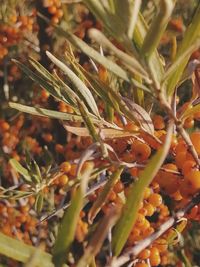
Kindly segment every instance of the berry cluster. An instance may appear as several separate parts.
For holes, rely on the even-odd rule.
[[[43,0],[43,5],[46,9],[47,7],[48,12],[51,16],[51,19],[52,23],[57,24],[58,24],[61,19],[63,16],[63,11],[61,5],[61,1],[59,0]]]
[[[18,45],[28,34],[33,32],[34,28],[35,17],[35,13],[33,10],[30,14],[21,16],[16,11],[9,19],[9,23],[0,23],[0,59],[3,59],[8,53],[9,48],[13,46]]]

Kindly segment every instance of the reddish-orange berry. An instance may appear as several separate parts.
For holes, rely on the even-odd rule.
[[[186,175],[197,168],[196,163],[194,160],[188,160],[184,162],[183,161],[182,170],[183,175]]]
[[[50,142],[54,139],[53,138],[52,134],[48,133],[44,134],[42,136],[45,141],[49,143]]]
[[[136,160],[140,162],[148,159],[151,154],[151,149],[148,144],[142,143],[140,142],[135,145],[136,144],[133,144],[132,149],[135,155],[136,159]]]
[[[63,175],[59,177],[58,182],[59,186],[65,186],[68,182],[69,179],[67,175]]]
[[[189,173],[186,175],[186,178],[191,186],[196,190],[199,190],[200,188],[200,171],[193,171]]]
[[[57,7],[53,5],[52,5],[48,7],[48,12],[53,15],[54,14],[57,12]]]
[[[118,181],[114,186],[114,187],[113,189],[115,193],[119,193],[123,191],[124,190],[124,186],[122,182],[120,181]]]
[[[144,190],[144,194],[143,198],[146,199],[151,195],[152,191],[152,189],[148,187],[147,186]]]
[[[159,115],[154,115],[153,119],[153,123],[156,130],[161,130],[165,128],[165,125],[163,117]]]
[[[168,247],[168,245],[167,241],[163,238],[160,238],[156,240],[153,245],[158,249],[160,253],[162,253],[166,251]]]
[[[63,162],[60,166],[60,170],[66,173],[70,172],[71,168],[71,164],[70,163],[66,161],[67,162]]]
[[[152,216],[154,214],[155,210],[155,206],[150,203],[146,203],[144,204],[144,208],[146,211],[146,216]]]
[[[189,128],[193,128],[194,126],[194,120],[192,116],[188,118],[184,121],[184,128],[188,129]]]
[[[158,266],[160,264],[161,260],[159,251],[156,247],[152,247],[151,249],[150,247],[150,256],[149,258],[151,266]]]
[[[145,216],[141,214],[138,214],[136,222],[136,226],[138,227],[142,227],[144,225],[145,221]]]
[[[160,194],[155,193],[151,194],[147,201],[155,207],[159,207],[162,203],[162,198]]]
[[[144,249],[141,253],[140,251],[139,257],[141,260],[145,260],[149,258],[150,256],[150,250],[148,249]]]

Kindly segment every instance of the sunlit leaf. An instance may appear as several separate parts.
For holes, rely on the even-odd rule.
[[[145,37],[148,31],[148,27],[141,13],[139,13],[133,36],[133,39],[137,47],[141,50],[143,43]],[[151,57],[148,62],[149,66],[149,67],[154,78],[157,82],[158,83],[160,83],[163,77],[164,71],[163,64],[161,59],[157,51],[154,51]]]
[[[70,114],[72,113],[67,113],[51,110],[46,109],[38,107],[33,107],[25,105],[19,104],[20,103],[9,102],[9,105],[10,107],[29,114],[34,115],[56,119],[71,121],[83,121],[82,117],[80,115]]]
[[[200,36],[200,18],[199,20],[200,14],[200,4],[198,4],[198,6],[196,10],[196,12],[189,26],[186,31],[183,39],[179,47],[175,60],[180,57],[180,55],[184,54],[196,41]],[[185,58],[182,62],[177,68],[175,72],[172,73],[169,77],[167,81],[167,93],[170,97],[172,95],[181,77],[186,66],[190,57],[190,55],[189,55],[185,57]]]
[[[57,66],[66,74],[68,78],[71,82],[73,84],[83,97],[84,100],[96,116],[100,117],[99,113],[98,108],[94,99],[90,91],[82,81],[68,68],[65,64],[60,61],[49,52],[46,52],[47,55],[53,63]]]
[[[162,36],[167,26],[168,22],[170,18],[175,4],[175,0],[163,0],[159,2],[159,11],[157,15],[155,17],[146,35],[142,46],[141,53],[142,53],[148,57],[150,57],[155,50],[156,50],[158,46]]]
[[[150,184],[153,179],[163,163],[168,152],[170,147],[173,125],[171,122],[167,134],[165,142],[162,148],[158,150],[156,154],[152,157],[146,167],[139,176],[137,181],[132,185],[130,191],[126,200],[125,206],[123,208],[122,213],[114,229],[112,242],[113,250],[115,255],[119,255],[125,244],[136,220],[140,204],[143,198],[144,189]]]

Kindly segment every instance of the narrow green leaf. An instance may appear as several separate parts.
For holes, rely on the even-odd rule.
[[[88,113],[87,109],[84,105],[83,102],[78,102],[78,106],[82,117],[88,130],[94,141],[95,142],[99,142],[100,136],[99,138],[98,134],[94,125],[90,119],[88,115]]]
[[[142,2],[142,0],[135,0],[130,7],[130,19],[128,27],[127,36],[128,34],[129,39],[132,39],[133,37],[133,35],[135,27],[138,17],[140,9]],[[120,2],[122,2],[121,0]]]
[[[36,184],[41,182],[42,180],[42,178],[39,166],[38,165],[36,162],[31,156],[29,152],[30,151],[26,151],[26,164],[31,177],[33,182]]]
[[[181,43],[175,58],[175,60],[180,57],[180,55],[184,54],[196,41],[200,36],[200,4],[198,4],[198,8],[197,6],[196,12],[189,26],[186,31],[183,39]],[[167,80],[167,95],[169,96],[173,95],[175,89],[178,84],[179,81],[187,64],[190,57],[190,55],[189,55],[185,57],[185,58],[177,68],[176,71],[171,74]]]
[[[139,13],[133,36],[133,39],[135,43],[139,50],[141,49],[144,41],[145,36],[147,35],[148,29],[147,25],[141,13]],[[159,83],[160,83],[163,77],[164,71],[163,64],[161,59],[157,51],[154,51],[148,63],[154,78]]]
[[[68,78],[71,82],[81,94],[82,95],[84,100],[90,108],[94,114],[98,117],[100,117],[99,111],[95,101],[90,91],[86,86],[66,65],[60,61],[49,52],[46,52],[47,55],[53,63],[57,66],[66,74]]]
[[[87,170],[85,170],[85,171],[80,178],[81,183],[72,199],[71,203],[69,207],[65,212],[58,230],[57,238],[56,239],[53,250],[53,261],[56,267],[62,267],[62,266],[65,261],[71,245],[74,239],[76,227],[78,222],[79,216],[83,203],[84,196],[86,192],[88,180],[92,172],[93,164],[89,165]]]
[[[124,166],[120,166],[112,175],[113,176],[109,177],[107,182],[103,188],[103,189],[96,200],[93,204],[89,211],[88,216],[88,220],[91,224],[98,213],[101,209],[101,208],[104,204],[106,201],[108,197],[109,193],[117,181],[119,179],[122,172],[124,168]]]
[[[39,213],[42,211],[44,201],[44,197],[42,192],[39,192],[36,197],[34,206],[36,211]]]
[[[55,90],[57,91],[59,95],[63,95],[65,100],[67,100],[67,102],[73,106],[76,106],[76,100],[75,100],[77,96],[73,90],[68,86],[56,75],[54,76],[43,67],[40,63],[35,60],[31,58],[29,60],[31,64],[36,70],[43,79],[47,81],[51,84],[54,85]]]
[[[37,248],[23,243],[23,242],[7,236],[5,234],[1,233],[0,234],[0,254],[17,261],[24,263],[26,263],[35,252],[36,252]],[[47,252],[40,251],[40,255],[37,260],[37,266],[35,267],[42,267],[40,266],[47,267],[54,267],[53,263],[52,262],[52,258],[51,254],[45,253]],[[67,267],[66,263],[63,267]]]
[[[47,117],[55,119],[71,121],[83,121],[82,117],[79,115],[77,115],[69,113],[65,113],[57,111],[51,110],[46,109],[37,107],[33,107],[20,104],[19,103],[9,102],[9,105],[10,107],[29,114],[34,115],[45,117]]]
[[[10,159],[9,162],[14,169],[23,176],[24,180],[29,183],[33,182],[32,181],[31,176],[28,170],[21,165],[16,159]]]
[[[173,125],[174,124],[170,123],[165,142],[163,146],[150,160],[143,172],[139,175],[138,179],[132,186],[129,194],[126,200],[125,206],[123,208],[121,216],[114,229],[113,236],[112,244],[114,253],[116,256],[120,253],[124,246],[127,240],[133,226],[136,220],[140,203],[143,198],[144,189],[149,185],[155,176],[165,159],[167,154],[170,147],[171,139],[173,129]]]
[[[148,59],[157,48],[159,44],[161,38],[167,26],[169,20],[171,16],[175,4],[175,0],[163,0],[159,2],[159,8],[160,8],[158,13],[154,19],[146,35],[142,46],[141,53],[148,57]]]

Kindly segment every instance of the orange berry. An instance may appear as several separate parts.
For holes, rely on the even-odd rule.
[[[51,19],[51,22],[54,24],[58,24],[59,22],[59,18],[55,16],[54,15]]]
[[[115,193],[119,193],[123,191],[124,190],[124,186],[122,182],[120,181],[118,181],[114,186],[114,187],[113,189]]]
[[[146,203],[144,204],[144,208],[146,211],[146,216],[152,216],[154,214],[155,210],[155,206],[150,203]]]
[[[186,175],[192,171],[196,169],[194,168],[198,167],[196,166],[196,162],[193,160],[188,160],[184,162],[183,161],[182,170],[183,175]]]
[[[192,197],[196,190],[192,187],[191,186],[190,180],[189,182],[187,179],[185,179],[181,181],[179,189],[180,191],[181,196],[185,199],[188,199]]]
[[[75,176],[76,175],[77,165],[76,164],[72,164],[70,169],[69,172],[70,175]]]
[[[52,5],[48,7],[48,12],[53,15],[54,14],[57,12],[57,7],[53,5]]]
[[[52,134],[48,133],[44,134],[43,133],[42,137],[45,141],[49,143],[50,142],[54,139],[53,138]]]
[[[137,169],[139,168],[133,167],[129,169],[130,174],[134,177],[138,177],[139,170]]]
[[[115,201],[116,197],[116,193],[112,190],[111,190],[108,195],[108,200],[112,202]]]
[[[59,144],[56,144],[55,147],[56,152],[61,154],[64,153],[64,149],[63,145]]]
[[[141,260],[145,260],[149,258],[150,254],[150,250],[148,249],[144,249],[141,253],[140,251],[139,257]]]
[[[57,18],[62,18],[63,16],[63,10],[62,9],[58,9],[55,14]]]
[[[175,161],[178,168],[181,169],[183,165],[183,162],[185,162],[187,153],[186,151],[182,151],[184,152],[177,153],[175,157]]]
[[[58,182],[59,186],[61,186],[61,187],[66,185],[67,184],[69,179],[67,175],[63,175],[59,177]]]
[[[153,119],[153,123],[156,130],[161,130],[165,128],[165,125],[163,117],[159,115],[154,115]]]
[[[187,215],[187,218],[191,219],[195,219],[197,215],[199,210],[198,209],[198,205],[195,205],[190,211]]]
[[[167,241],[163,238],[161,238],[157,239],[154,243],[154,245],[159,251],[161,253],[166,251],[168,247],[168,245]]]
[[[136,158],[136,160],[140,162],[143,161],[147,160],[151,154],[151,149],[149,145],[144,143],[142,143],[140,142],[135,145],[133,144],[132,148]]]
[[[183,152],[186,152],[187,150],[187,145],[182,141],[178,142],[178,143],[175,150],[176,154]]]
[[[198,121],[200,120],[200,110],[198,113],[197,111],[194,115],[194,119]]]
[[[188,129],[189,128],[193,128],[194,126],[194,120],[192,116],[188,118],[184,121],[184,128]]]
[[[160,264],[161,260],[159,251],[156,247],[152,247],[151,249],[150,247],[150,256],[149,258],[151,266],[158,266]]]
[[[66,161],[67,162],[63,162],[60,166],[60,170],[66,173],[70,172],[71,168],[71,164],[70,163]]]
[[[4,131],[6,131],[10,129],[10,125],[5,121],[1,121],[3,122],[0,122],[0,128]]]
[[[144,225],[145,221],[146,220],[144,215],[140,214],[138,214],[136,221],[136,226],[138,227],[142,227]]]
[[[144,194],[143,198],[146,199],[150,196],[152,192],[151,188],[147,187],[144,189]]]
[[[191,186],[196,190],[199,190],[200,188],[200,171],[193,171],[189,173],[186,175],[186,178]]]
[[[162,198],[160,194],[155,193],[151,194],[147,201],[155,207],[159,207],[162,203]]]

